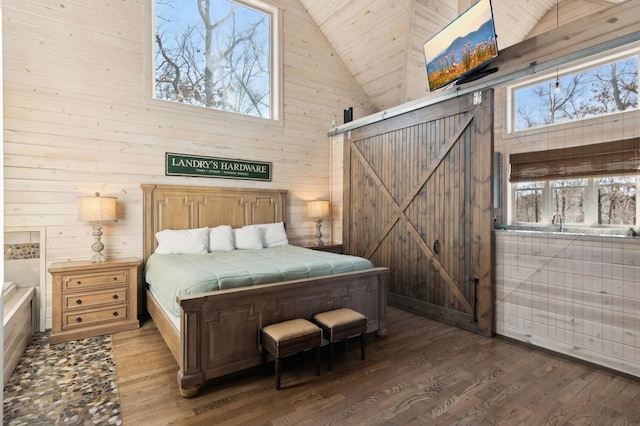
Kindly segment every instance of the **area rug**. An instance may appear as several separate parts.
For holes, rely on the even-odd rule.
[[[49,344],[49,332],[35,335],[10,378],[4,391],[3,421],[5,425],[122,425],[116,371],[111,336],[107,335],[52,345]]]

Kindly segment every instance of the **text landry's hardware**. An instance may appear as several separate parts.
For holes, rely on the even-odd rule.
[[[166,153],[166,175],[171,176],[185,176],[226,178],[271,181],[271,163],[200,156],[194,156],[171,153]]]

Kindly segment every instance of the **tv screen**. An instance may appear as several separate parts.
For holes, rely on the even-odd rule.
[[[482,69],[498,55],[498,51],[491,2],[490,0],[480,0],[469,8],[448,25],[423,44],[429,87],[430,91],[440,88]]]

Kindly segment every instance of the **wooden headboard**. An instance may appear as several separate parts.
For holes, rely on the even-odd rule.
[[[220,225],[231,225],[234,229],[251,224],[285,222],[287,190],[232,188],[142,184],[143,198],[143,253],[145,262],[154,251],[157,245],[155,237],[156,232],[166,229],[188,229],[204,227],[214,227]]]

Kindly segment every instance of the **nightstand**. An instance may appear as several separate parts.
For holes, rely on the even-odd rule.
[[[320,246],[310,245],[305,247],[311,249],[315,250],[324,251],[335,253],[342,254],[343,254],[343,248],[342,244],[335,244],[333,245],[324,245]]]
[[[53,278],[52,310],[53,314],[50,340],[51,344],[138,328],[138,276],[141,263],[139,259],[133,258],[112,259],[102,263],[92,263],[88,261],[80,261],[53,263],[48,269]]]

